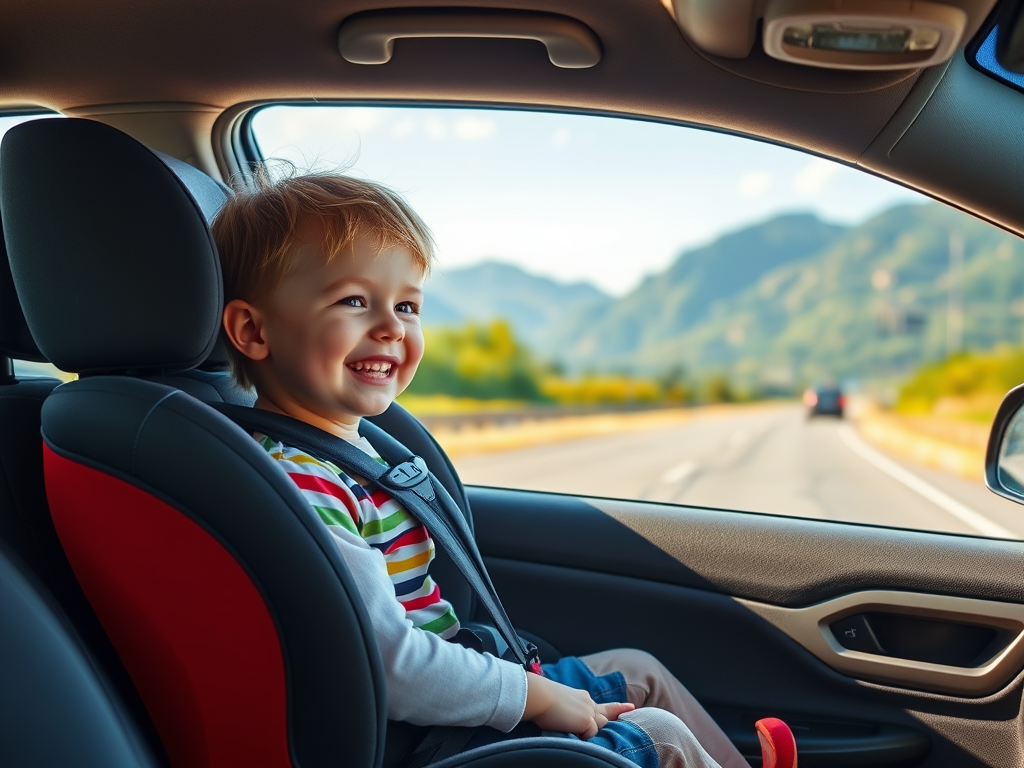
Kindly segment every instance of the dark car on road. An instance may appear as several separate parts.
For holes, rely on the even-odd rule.
[[[845,397],[839,387],[833,386],[815,386],[807,389],[804,394],[803,401],[808,410],[807,414],[809,418],[819,415],[829,415],[843,418],[845,403]]]

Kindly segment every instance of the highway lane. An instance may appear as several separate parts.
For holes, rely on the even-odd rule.
[[[1024,507],[991,494],[983,485],[884,456],[864,442],[846,422],[829,418],[807,419],[802,408],[788,405],[737,410],[648,431],[590,438],[497,453],[462,457],[455,462],[463,481],[470,484],[651,501],[960,533],[1024,537]]]

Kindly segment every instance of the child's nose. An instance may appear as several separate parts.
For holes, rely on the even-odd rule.
[[[386,313],[377,324],[375,328],[375,336],[382,340],[400,340],[404,335],[404,326],[399,318],[393,313]]]

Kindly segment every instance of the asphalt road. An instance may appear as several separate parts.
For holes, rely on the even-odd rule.
[[[456,464],[463,481],[470,484],[651,501],[961,533],[1024,538],[1024,507],[994,495],[982,485],[886,456],[865,442],[847,422],[823,417],[808,420],[799,406],[780,406],[730,412],[649,431],[590,438],[518,450],[459,458]]]

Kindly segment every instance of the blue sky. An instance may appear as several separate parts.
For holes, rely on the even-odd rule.
[[[919,194],[853,169],[786,148],[708,131],[617,118],[489,110],[315,106],[269,108],[254,118],[254,129],[265,156],[287,158],[302,167],[348,166],[351,173],[382,181],[405,194],[436,234],[442,268],[458,267],[489,259],[513,262],[530,271],[565,281],[587,280],[614,294],[623,294],[645,275],[666,268],[681,249],[710,241],[722,233],[789,211],[813,211],[829,221],[855,223],[897,203],[925,201]]]

